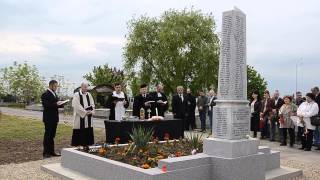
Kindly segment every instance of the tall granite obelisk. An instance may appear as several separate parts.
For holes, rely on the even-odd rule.
[[[214,137],[226,139],[243,139],[249,134],[250,118],[250,109],[248,105],[249,103],[247,99],[247,77],[246,54],[246,15],[240,10],[235,8],[234,10],[223,12],[222,35],[219,65],[218,95],[217,105],[214,109],[214,122],[213,131]]]

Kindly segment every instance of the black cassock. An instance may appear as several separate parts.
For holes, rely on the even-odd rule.
[[[156,109],[157,107],[158,115],[159,116],[163,116],[164,118],[164,114],[168,109],[168,101],[166,95],[164,93],[153,92],[149,94],[151,95],[150,96],[152,100],[152,101],[156,101],[150,105],[152,105],[151,110],[151,114],[152,116],[156,116]],[[156,103],[160,100],[162,100],[162,101],[167,103],[164,104],[160,103]]]
[[[145,112],[145,119],[148,119],[148,109],[152,110],[151,109],[151,106],[145,106],[145,102],[149,101],[153,101],[151,96],[148,94],[146,94],[146,97],[142,97],[144,96],[140,94],[134,97],[133,109],[133,111],[132,115],[135,116],[139,117],[140,119],[140,109],[143,108],[144,108]]]
[[[119,98],[112,95],[114,94],[111,94],[108,98],[106,103],[106,107],[110,109],[109,121],[110,120],[115,120],[115,108],[116,104],[113,102],[118,101],[123,101],[125,100],[127,102],[125,106],[124,104],[124,108],[128,108],[129,104],[127,97],[128,96],[124,93],[125,98],[123,99],[124,98]]]

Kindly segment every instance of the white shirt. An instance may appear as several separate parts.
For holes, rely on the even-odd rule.
[[[251,113],[254,113],[254,107],[256,100],[254,100],[253,102],[252,100],[251,107]]]
[[[179,94],[179,96],[182,102],[183,102],[184,98],[183,99],[183,94]]]
[[[47,90],[51,92],[54,96],[55,98],[56,96],[56,95],[52,90],[48,88]]]
[[[308,129],[315,130],[316,126],[311,125],[311,122],[310,117],[317,115],[319,110],[318,104],[313,101],[311,103],[305,102],[302,103],[299,107],[297,111],[297,115],[299,116],[303,116],[303,119],[306,125],[307,130]],[[300,126],[302,125],[297,124]]]

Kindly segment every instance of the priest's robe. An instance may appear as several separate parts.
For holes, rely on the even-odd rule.
[[[82,93],[81,90],[80,91],[75,93],[73,97],[72,104],[72,105],[74,109],[74,117],[73,130],[71,146],[86,146],[94,144],[94,136],[93,129],[92,116],[94,113],[95,106],[94,101],[90,93]],[[93,113],[88,115],[87,115],[87,111],[91,111]]]
[[[168,110],[168,101],[166,95],[164,93],[156,92],[155,92],[150,93],[150,94],[152,101],[156,101],[150,105],[152,105],[151,107],[152,113],[151,111],[152,116],[156,116],[156,115],[164,117],[164,113]],[[161,100],[163,103],[158,102]],[[158,115],[157,113],[158,111]]]
[[[134,97],[133,108],[133,116],[136,116],[140,118],[140,110],[142,107],[145,111],[145,119],[148,119],[148,110],[151,110],[151,104],[150,102],[150,106],[146,106],[145,103],[149,101],[152,101],[152,97],[148,94],[146,94],[144,95],[140,94]]]
[[[108,98],[106,103],[106,107],[110,109],[109,121],[110,120],[115,120],[120,121],[125,114],[126,108],[128,108],[129,104],[127,97],[127,96],[124,92],[120,92],[119,94],[114,91]],[[125,101],[126,103],[123,102]]]

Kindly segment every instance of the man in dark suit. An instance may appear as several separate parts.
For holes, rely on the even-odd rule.
[[[211,130],[212,130],[213,122],[213,107],[216,105],[215,100],[217,100],[216,94],[214,90],[210,90],[209,92],[208,101],[208,113],[210,125]]]
[[[153,111],[151,112],[152,116],[156,116],[156,115],[164,117],[164,113],[168,110],[168,101],[166,96],[163,92],[163,85],[159,83],[159,84],[156,85],[156,91],[151,93],[150,94],[152,101],[156,101],[150,105],[152,105],[151,110]]]
[[[195,96],[192,95],[191,89],[188,88],[187,91],[186,98],[185,102],[186,100],[186,120],[188,125],[189,124],[191,125],[191,129],[194,130],[196,128],[195,119],[196,100]],[[189,130],[189,126],[187,125],[187,130]]]
[[[261,128],[261,139],[270,138],[270,130],[269,132],[270,127],[269,123],[274,115],[273,111],[275,104],[273,99],[271,97],[270,99],[270,94],[268,90],[265,90],[264,93],[264,99],[262,102],[260,117],[260,118],[263,122],[263,127],[259,127]]]
[[[184,92],[184,88],[182,86],[178,86],[177,89],[177,94],[175,94],[172,98],[172,110],[174,117],[174,118],[183,120],[182,121],[182,130],[189,126],[188,122],[186,120],[186,115],[185,117],[186,111],[186,97],[183,92]]]
[[[151,99],[152,99],[148,93],[148,86],[146,84],[142,84],[140,87],[140,94],[134,97],[133,108],[133,116],[136,116],[140,118],[140,109],[143,108],[145,113],[145,119],[148,119],[149,113],[150,111],[150,117],[151,115]]]
[[[59,121],[59,117],[58,108],[63,106],[62,105],[62,101],[58,101],[58,98],[55,92],[56,91],[58,86],[58,82],[52,79],[49,83],[49,87],[46,92],[42,93],[41,99],[43,107],[43,120],[45,128],[45,130],[43,144],[44,149],[43,150],[43,156],[44,158],[48,158],[52,156],[60,156],[60,154],[55,153],[54,146],[54,140],[56,132],[57,125]]]
[[[276,127],[278,130],[280,139],[280,142],[282,142],[281,140],[283,136],[282,135],[281,131],[278,129],[280,128],[279,125],[280,125],[278,121],[279,117],[279,111],[281,107],[284,103],[284,101],[281,97],[280,99],[280,94],[278,90],[275,90],[273,97],[274,105],[274,107],[273,111],[274,115],[272,118],[270,125],[270,141],[275,141],[275,137]],[[277,121],[277,126],[276,124]]]

